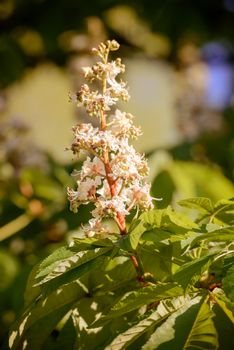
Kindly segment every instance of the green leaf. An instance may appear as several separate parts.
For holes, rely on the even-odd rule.
[[[93,283],[98,286],[95,289],[95,295],[105,295],[109,292],[120,290],[122,296],[124,292],[138,288],[139,284],[136,278],[136,271],[132,263],[128,257],[116,257],[112,259],[108,259],[108,263],[105,268],[105,274],[101,275],[96,273],[93,271],[90,277]]]
[[[106,257],[101,255],[101,256],[95,258],[77,267],[72,269],[61,275],[55,278],[50,280],[46,283],[42,285],[40,285],[41,291],[43,295],[44,296],[48,295],[63,285],[76,281],[81,277],[83,276],[92,270],[96,270],[97,269],[101,270],[105,264],[107,258]]]
[[[133,247],[136,247],[139,241],[139,239],[137,240],[136,238],[135,244],[131,242],[129,233],[128,235],[121,236],[120,239],[118,241],[117,245],[119,249],[125,252],[132,252],[136,249]]]
[[[142,350],[166,350],[171,349],[175,350],[210,349],[216,350],[218,346],[217,334],[212,319],[214,315],[209,306],[203,301],[205,300],[198,297],[189,301],[180,309],[174,313],[159,327],[156,330],[151,336],[147,342],[142,348]]]
[[[232,199],[226,200],[228,199],[224,199],[219,201],[218,201],[215,206],[214,209],[212,216],[212,220],[214,220],[220,222],[221,224],[225,223],[224,224],[230,225],[234,224],[234,200]]]
[[[59,265],[60,262],[74,255],[74,251],[72,250],[68,247],[61,247],[56,250],[50,255],[45,259],[43,260],[39,266],[38,271],[38,275],[37,273],[36,278],[38,278],[44,276],[53,271],[55,267]]]
[[[203,256],[203,257],[196,259],[183,265],[177,270],[173,276],[173,280],[179,284],[185,289],[186,289],[191,282],[191,281],[195,279],[198,280],[201,274],[203,267],[216,255],[216,251],[215,253],[211,253]]]
[[[126,236],[126,241],[125,245],[133,250],[137,248],[139,241],[143,233],[147,230],[151,229],[155,227],[160,227],[161,225],[164,210],[159,210],[155,209],[157,210],[152,210],[144,213],[140,215],[139,220],[138,218],[132,226],[131,224],[131,230],[130,228],[127,238]]]
[[[137,248],[138,244],[142,234],[145,232],[146,228],[145,229],[145,225],[142,221],[132,232],[129,232],[129,235],[128,235],[131,248],[134,250]]]
[[[69,310],[69,305],[65,305],[65,306],[58,310],[47,315],[36,322],[32,326],[26,330],[24,334],[20,336],[19,342],[14,343],[14,346],[11,347],[11,349],[37,350],[41,350],[44,343],[54,329],[58,323]]]
[[[58,314],[63,307],[65,314],[67,312],[66,305],[69,307],[77,300],[85,295],[83,289],[76,283],[71,283],[71,284],[63,286],[59,288],[54,292],[45,298],[40,297],[38,300],[29,307],[27,309],[17,322],[13,326],[10,333],[9,344],[11,349],[16,349],[18,344],[24,337],[25,332],[36,323],[40,320],[54,312]]]
[[[139,219],[146,224],[148,228],[155,227],[161,227],[162,223],[163,216],[164,216],[167,209],[156,209],[148,211],[140,215]]]
[[[37,273],[39,265],[40,264],[36,264],[31,271],[28,278],[24,294],[25,307],[31,304],[41,293],[41,289],[38,285],[37,287],[34,286],[35,282],[35,277]]]
[[[185,207],[191,209],[196,209],[202,212],[208,213],[212,213],[214,208],[212,203],[210,199],[203,197],[196,197],[192,198],[189,198],[182,200],[179,201],[178,204],[183,207]]]
[[[169,207],[168,209],[167,207],[167,211],[166,213],[170,219],[171,222],[177,226],[189,230],[198,228],[198,225],[194,222],[188,217],[185,214],[176,212]]]
[[[137,247],[140,239],[143,233],[148,229],[148,230],[154,227],[160,227],[163,214],[164,210],[151,210],[140,215],[139,219],[135,220],[131,225],[127,236],[123,238],[123,243],[122,241],[123,248],[124,246],[127,251],[135,250]]]
[[[104,350],[120,350],[125,349],[142,335],[147,332],[153,327],[157,326],[159,324],[177,310],[184,306],[187,301],[188,303],[188,297],[187,299],[182,296],[177,298],[170,300],[161,301],[158,306],[156,311],[155,311],[149,316],[142,319],[136,324],[117,336]]]
[[[234,266],[233,266],[228,269],[228,270],[225,277],[223,278],[222,282],[222,286],[225,293],[229,299],[233,302],[234,300]]]
[[[234,306],[230,301],[224,294],[220,292],[221,293],[211,293],[212,297],[216,302],[218,305],[223,311],[231,322],[234,324]]]
[[[182,295],[183,291],[177,284],[173,283],[169,283],[167,284],[153,285],[142,288],[136,291],[132,291],[127,293],[113,306],[108,314],[101,319],[97,321],[98,325],[102,322],[122,315],[131,311],[138,309],[142,306],[155,302],[161,299],[165,299],[174,297]]]
[[[182,228],[189,229],[196,228],[199,226],[184,214],[176,212],[169,206],[165,209],[157,209],[146,212],[142,214],[139,218],[142,221],[146,224],[147,229],[152,228],[165,228],[171,223],[179,227],[184,227]]]
[[[75,345],[77,335],[76,332],[72,318],[71,314],[70,316],[60,331],[58,336],[56,340],[56,350],[73,349],[74,349],[74,343]]]
[[[224,211],[233,210],[234,206],[234,199],[232,198],[230,199],[222,199],[217,202],[214,207],[214,211],[216,212],[220,211],[218,212]]]
[[[234,226],[230,226],[232,227],[226,227],[216,230],[214,230],[208,233],[201,234],[197,237],[192,240],[191,245],[192,246],[194,246],[196,243],[204,240],[211,241],[215,242],[215,241],[219,242],[232,241],[234,240]]]
[[[113,235],[112,240],[108,238],[102,239],[98,239],[94,237],[90,237],[78,238],[74,237],[73,240],[75,244],[74,247],[76,248],[80,248],[80,246],[84,247],[84,246],[90,249],[93,249],[93,247],[113,247],[113,240],[114,242],[116,241],[116,237],[114,236]]]
[[[99,256],[104,254],[112,249],[112,247],[106,247],[102,248],[95,248],[92,250],[82,251],[72,255],[72,256],[68,257],[64,260],[60,261],[59,262],[55,267],[54,264],[56,263],[52,263],[52,267],[50,266],[47,267],[46,271],[50,270],[52,271],[45,276],[47,277],[45,277],[36,284],[34,285],[41,285],[53,279],[58,277],[63,274],[86,263],[91,260],[95,259]],[[45,275],[44,271],[42,271],[35,277],[37,278],[41,277]]]
[[[180,242],[184,240],[191,239],[191,241],[193,237],[197,236],[197,233],[192,231],[181,231],[181,233],[168,231],[159,229],[155,229],[146,232],[141,236],[141,240],[154,242],[156,243],[160,242],[166,244],[168,244],[176,242]]]
[[[127,246],[131,247],[133,251],[137,248],[139,241],[144,232],[152,230],[157,228],[163,231],[167,231],[175,233],[179,231],[181,233],[194,229],[198,228],[198,225],[195,223],[184,214],[173,211],[171,207],[164,209],[158,209],[149,211],[144,213],[140,216],[138,220],[138,224],[133,226],[132,230],[129,231],[129,235],[126,238],[128,242]]]
[[[77,336],[76,335],[76,340],[75,349],[83,349],[92,350],[101,349],[105,348],[101,345],[110,337],[112,338],[112,332],[117,330],[113,329],[107,325],[103,327],[92,328],[88,326],[93,323],[97,317],[106,305],[111,303],[114,297],[107,295],[101,297],[93,296],[95,297],[84,298],[78,302],[75,306],[72,311],[72,317]]]
[[[215,314],[214,321],[214,323],[216,330],[218,334],[219,350],[221,350],[234,349],[234,336],[233,338],[234,330],[234,326],[227,314],[225,309],[224,309],[217,303],[213,305],[212,309]],[[215,294],[217,293],[212,293]]]

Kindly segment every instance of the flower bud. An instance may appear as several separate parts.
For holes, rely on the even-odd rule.
[[[107,43],[108,46],[111,51],[115,51],[119,49],[120,45],[119,44],[116,40],[108,40]]]
[[[98,49],[94,48],[91,49],[93,50],[91,50],[93,54],[98,55],[99,53]]]

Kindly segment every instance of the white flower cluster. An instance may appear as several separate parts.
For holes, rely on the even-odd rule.
[[[84,150],[89,154],[83,164],[81,170],[73,173],[77,179],[77,191],[68,188],[68,193],[71,209],[76,212],[80,204],[87,204],[91,202],[95,205],[91,213],[93,217],[89,222],[89,226],[85,233],[90,236],[104,231],[102,221],[104,217],[114,217],[122,235],[126,233],[125,216],[129,214],[132,209],[137,208],[141,210],[147,210],[153,207],[149,184],[145,181],[149,169],[146,161],[129,143],[129,138],[136,138],[141,134],[141,130],[133,125],[133,116],[118,109],[113,110],[113,107],[119,99],[128,100],[129,96],[125,82],[116,80],[118,75],[126,69],[119,58],[114,61],[108,62],[108,52],[118,50],[119,44],[113,39],[105,44],[100,44],[98,48],[93,50],[102,60],[91,67],[84,68],[85,76],[90,82],[95,80],[101,83],[100,91],[91,91],[87,84],[83,85],[77,95],[78,105],[84,106],[88,114],[100,119],[100,127],[96,128],[90,124],[78,124],[73,129],[75,137],[71,147],[74,155]]]

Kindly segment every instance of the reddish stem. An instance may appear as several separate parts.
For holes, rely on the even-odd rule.
[[[131,255],[130,258],[134,266],[137,273],[137,280],[140,282],[145,282],[144,277],[138,262],[137,258],[133,255]]]
[[[106,178],[109,185],[110,190],[111,194],[112,197],[116,195],[117,194],[116,183],[113,179],[111,175],[110,175],[112,171],[109,161],[109,158],[108,151],[106,151],[105,154],[104,158],[105,160],[104,164],[106,173]],[[125,216],[119,212],[117,212],[116,215],[116,221],[118,225],[120,232],[121,235],[125,235],[127,233],[126,231],[126,227]]]

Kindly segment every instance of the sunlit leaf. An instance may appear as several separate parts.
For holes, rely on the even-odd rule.
[[[53,279],[58,277],[63,274],[86,263],[111,250],[111,247],[105,247],[103,248],[95,248],[92,250],[82,251],[75,254],[73,251],[73,255],[59,262],[56,266],[52,265],[51,272],[50,272],[41,280],[36,284],[41,285]],[[37,276],[37,278],[44,276],[44,274],[42,270]]]
[[[76,248],[79,248],[81,244],[82,248],[84,245],[88,247],[90,247],[90,245],[92,250],[92,246],[100,247],[112,247],[113,245],[113,241],[109,238],[102,239],[98,239],[94,237],[90,237],[78,238],[74,237],[73,240]],[[116,237],[112,237],[115,241],[116,241]]]
[[[150,304],[150,303],[158,301],[162,299],[172,298],[183,294],[183,290],[175,283],[167,283],[169,284],[152,285],[141,288],[139,290],[126,293],[111,309],[107,315],[103,317],[100,321],[111,319],[122,315],[129,312],[137,309],[144,305]],[[99,320],[97,323],[100,324]]]
[[[38,274],[36,275],[36,279],[37,278],[44,276],[53,271],[55,267],[59,265],[60,262],[74,255],[74,251],[68,247],[61,247],[54,251],[54,252],[41,262],[38,268]]]
[[[211,293],[212,297],[218,305],[223,311],[231,322],[234,324],[234,304],[222,293]]]
[[[188,304],[188,300],[191,298],[185,298],[182,296],[177,298],[170,300],[161,301],[158,306],[156,311],[152,312],[150,316],[146,317],[133,326],[129,328],[124,332],[118,335],[104,350],[120,350],[125,349],[137,339],[150,329],[150,328],[159,324],[177,310],[184,306]]]
[[[75,282],[68,285],[63,286],[58,289],[45,298],[40,297],[39,299],[28,308],[12,328],[10,333],[9,344],[11,349],[17,348],[18,343],[21,342],[24,337],[24,333],[37,322],[47,316],[54,312],[58,312],[64,307],[64,313],[67,313],[66,304],[69,307],[72,303],[76,301],[81,297],[85,295],[85,293],[81,287]]]
[[[169,207],[165,209],[158,209],[143,213],[139,218],[138,224],[133,227],[132,231],[130,231],[126,239],[129,241],[129,246],[131,246],[133,250],[136,248],[143,233],[150,230],[158,228],[162,231],[167,231],[177,233],[172,231],[179,231],[180,233],[197,228],[199,226],[184,214],[175,212],[171,207]]]
[[[178,204],[183,207],[185,207],[191,209],[196,209],[202,212],[208,213],[212,213],[212,212],[214,208],[212,203],[210,199],[209,198],[201,197],[196,197],[192,198],[189,198],[182,200],[179,201]]]
[[[106,257],[101,255],[81,265],[70,270],[66,271],[66,273],[62,274],[55,278],[51,279],[45,283],[40,285],[39,283],[36,287],[36,288],[39,286],[44,297],[50,294],[56,290],[61,286],[76,281],[81,277],[93,270],[99,269],[99,275],[100,277],[100,272],[105,264]]]
[[[191,300],[180,309],[174,313],[159,327],[156,330],[151,336],[147,342],[142,348],[142,350],[166,350],[170,349],[177,350],[206,349],[218,349],[218,344],[217,333],[213,323],[212,318],[214,315],[209,306],[204,301],[204,299],[200,300],[200,298],[196,298]]]
[[[230,307],[228,310],[229,305],[225,302],[223,305],[223,299],[221,303],[216,301],[218,300],[215,297],[216,304],[213,305],[212,309],[215,314],[213,321],[218,334],[219,350],[223,350],[232,349],[234,348],[234,336],[233,338],[234,330],[234,325],[230,318],[230,315],[232,319],[234,317],[229,313],[231,312]],[[212,293],[212,299],[214,296],[214,294],[222,297],[221,293]]]
[[[233,241],[234,239],[234,227],[225,227],[215,230],[212,231],[208,233],[201,234],[197,237],[192,240],[191,244],[192,246],[201,241],[204,240],[216,242],[219,241],[217,242]]]
[[[205,255],[200,258],[193,260],[190,262],[186,263],[179,268],[175,273],[173,276],[173,280],[178,283],[185,289],[186,289],[193,279],[199,279],[200,276],[203,268],[217,253],[212,253]]]

